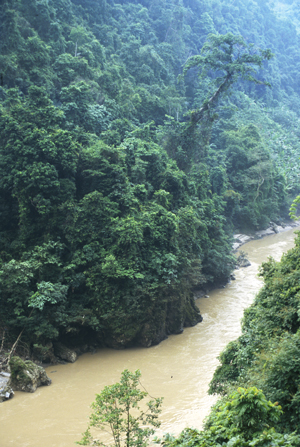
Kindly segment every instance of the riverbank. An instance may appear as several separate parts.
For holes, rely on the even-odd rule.
[[[261,239],[250,241],[244,248],[251,262],[250,268],[236,270],[236,280],[222,288],[211,291],[209,298],[202,298],[196,301],[203,317],[203,323],[187,329],[179,336],[173,335],[158,345],[146,349],[138,347],[120,351],[104,348],[92,353],[82,354],[75,363],[52,366],[46,369],[47,374],[52,380],[52,386],[39,388],[34,394],[15,392],[15,398],[0,406],[0,425],[6,428],[1,435],[0,446],[23,447],[69,447],[81,438],[81,434],[86,428],[91,403],[95,400],[95,393],[99,393],[105,386],[119,381],[121,372],[126,368],[132,371],[140,369],[142,373],[142,384],[153,397],[164,397],[161,432],[178,433],[187,426],[201,428],[204,417],[209,413],[211,405],[215,402],[215,397],[207,394],[208,385],[219,362],[217,358],[228,343],[241,334],[240,323],[245,308],[249,307],[262,285],[262,281],[257,275],[259,266],[271,256],[280,261],[282,254],[294,246],[294,238],[293,229]]]
[[[300,227],[300,220],[295,221],[283,222],[279,225],[271,222],[269,227],[267,229],[248,234],[242,233],[237,233],[233,235],[233,239],[232,250],[235,255],[242,246],[250,242],[250,241],[262,239],[269,236],[289,231],[295,228]],[[225,284],[221,284],[217,285],[213,285],[209,287],[198,289],[194,291],[194,295],[195,299],[199,299],[204,297],[208,299],[210,292],[216,289],[223,288],[227,285]],[[237,264],[236,268],[248,268],[251,264],[247,257],[247,253],[243,253],[243,255],[237,258]],[[229,281],[235,280],[235,275],[233,272],[230,276]]]
[[[238,233],[233,235],[234,242],[232,246],[233,253],[236,253],[240,247],[252,240],[262,239],[264,237],[288,231],[300,226],[300,220],[296,221],[282,222],[280,226],[270,221],[270,225],[267,229],[248,234]],[[33,360],[39,365],[46,367],[50,365],[54,365],[60,363],[70,362],[72,363],[76,360],[78,356],[90,351],[92,352],[101,347],[96,345],[90,346],[86,344],[82,347],[70,349],[66,346],[60,343],[55,343],[52,350],[53,351],[52,356],[48,361],[40,361],[34,357]],[[205,296],[213,290],[217,288],[224,287],[225,283],[223,284],[215,285],[194,291],[194,298],[197,299]],[[3,363],[4,365],[5,356],[0,354],[0,371],[8,372],[7,367],[2,368]],[[25,360],[25,356],[16,350],[15,353]],[[229,280],[234,279],[234,275],[231,275]],[[248,266],[250,264],[245,263],[242,267]],[[0,378],[0,390],[1,388],[1,376]],[[8,345],[6,351],[9,352]]]
[[[298,226],[300,226],[300,221],[292,222],[283,226],[277,226],[271,225],[268,229],[261,231],[255,233],[251,235],[239,234],[234,235],[235,242],[233,248],[235,252],[242,246],[248,242],[255,240],[261,239],[267,236],[273,235],[289,231]],[[77,355],[89,351],[96,352],[96,348],[90,349],[87,345],[85,350],[79,353],[69,349],[67,347],[58,345],[60,351],[56,350],[56,354],[60,353],[61,358],[57,358],[56,361],[49,364],[38,362],[38,365],[41,365],[46,368],[53,365],[62,364],[66,364],[66,362],[73,362],[77,359]],[[196,290],[194,296],[196,300],[203,297],[209,298],[213,290],[217,289],[216,287],[211,289],[201,290]],[[9,378],[9,374],[7,368],[2,375],[0,373],[0,389],[4,390]],[[235,275],[233,275],[232,279],[235,279]],[[226,287],[223,284],[222,288]]]
[[[280,226],[270,221],[270,225],[267,229],[258,231],[251,234],[246,234],[238,233],[233,235],[234,242],[232,246],[233,252],[235,252],[243,245],[252,240],[260,239],[267,236],[280,233],[291,230],[296,227],[300,227],[300,220],[295,221],[282,222]]]

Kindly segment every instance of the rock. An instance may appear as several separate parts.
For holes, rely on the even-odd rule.
[[[243,268],[250,266],[251,266],[251,262],[246,258],[242,259],[239,263],[239,266]]]
[[[249,260],[247,258],[247,253],[243,251],[240,251],[240,255],[238,256],[237,261],[238,266],[244,268],[250,266],[251,266],[251,264]]]
[[[256,232],[255,234],[257,238],[261,238],[265,236],[272,235],[274,234],[274,232],[273,228],[269,227],[271,228],[268,228],[268,229]]]
[[[8,385],[4,386],[6,387],[0,389],[0,403],[12,398],[14,396],[14,392],[10,386]]]
[[[276,223],[272,222],[270,222],[270,228],[273,229],[274,232],[276,233],[280,232],[278,230],[278,227]]]
[[[0,403],[5,401],[13,397],[14,393],[11,387],[7,385],[10,377],[10,373],[2,371],[0,373]]]
[[[183,292],[173,296],[173,300],[171,300],[163,306],[153,308],[152,320],[144,324],[142,329],[138,335],[135,342],[144,347],[149,347],[157,344],[172,334],[181,334],[186,327],[191,327],[202,321],[203,319],[198,308],[195,304],[195,294]],[[197,291],[203,296],[200,290]]]
[[[159,344],[161,341],[167,338],[167,331],[165,326],[165,322],[163,322],[163,324],[157,327],[152,323],[145,323],[141,332],[138,339],[138,344],[143,347],[148,347]]]
[[[32,353],[34,358],[41,362],[46,363],[56,363],[57,359],[55,357],[54,352],[53,345],[51,342],[45,345],[34,344],[33,347]]]
[[[15,356],[10,359],[9,363],[11,374],[8,384],[14,391],[35,392],[37,387],[50,385],[52,381],[47,375],[43,367],[37,365],[31,361],[23,361],[20,357]]]
[[[77,360],[77,353],[73,350],[70,349],[61,343],[60,344],[59,342],[54,344],[54,351],[55,355],[63,360],[73,363]]]
[[[277,232],[280,233],[284,231],[286,231],[286,227],[288,230],[288,227],[279,226],[278,224],[277,228]],[[291,230],[291,227],[290,228]]]
[[[253,239],[253,236],[251,236],[243,234],[234,234],[233,237],[235,241],[232,246],[233,251],[235,251],[242,245],[248,242]]]
[[[201,298],[206,295],[206,291],[205,291],[201,289],[197,289],[196,291],[195,289],[193,293],[194,297],[195,300]]]
[[[230,277],[231,280],[236,280],[236,278],[234,274],[231,274]]]
[[[83,344],[83,345],[78,346],[74,348],[74,350],[78,356],[88,352],[93,352],[95,348],[92,347],[87,344]]]
[[[233,237],[235,240],[236,241],[240,243],[240,244],[244,244],[244,243],[248,242],[253,239],[253,237],[248,235],[242,234],[235,234]]]

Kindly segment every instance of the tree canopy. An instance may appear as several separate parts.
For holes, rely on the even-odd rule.
[[[138,344],[149,347],[172,333],[179,333],[186,327],[202,320],[192,295],[195,290],[226,282],[235,263],[231,250],[232,231],[254,230],[265,227],[270,220],[280,223],[294,197],[299,193],[299,99],[297,65],[300,60],[297,29],[279,17],[267,4],[241,0],[229,4],[223,0],[112,1],[52,0],[48,2],[4,0],[0,14],[1,39],[0,46],[0,217],[0,326],[8,328],[12,340],[22,331],[30,349],[35,345],[45,346],[58,339],[74,345],[89,340],[118,348]]]

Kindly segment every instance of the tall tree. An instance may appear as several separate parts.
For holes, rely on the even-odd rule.
[[[204,80],[207,76],[212,75],[212,80],[209,86],[209,92],[200,109],[193,112],[191,118],[193,123],[198,123],[203,119],[206,112],[210,114],[214,112],[214,108],[217,104],[222,94],[226,93],[232,85],[240,79],[253,82],[260,84],[269,85],[268,83],[260,80],[255,74],[258,68],[261,68],[264,60],[269,60],[274,56],[269,49],[263,50],[256,48],[253,44],[247,45],[242,37],[230,33],[223,35],[210,34],[201,51],[201,55],[192,56],[187,62],[184,68],[184,75],[189,70],[196,67],[199,71],[199,78]]]

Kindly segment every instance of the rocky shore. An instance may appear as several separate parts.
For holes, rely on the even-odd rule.
[[[267,229],[255,232],[254,234],[242,234],[238,233],[233,235],[234,242],[232,246],[233,251],[235,252],[243,245],[248,242],[252,240],[259,239],[270,235],[279,233],[290,230],[293,228],[300,226],[300,220],[292,222],[286,223],[281,223],[281,225],[277,225],[275,222],[270,222],[270,226]]]
[[[262,239],[263,237],[287,231],[300,226],[300,220],[295,221],[291,221],[287,223],[282,222],[280,226],[273,222],[270,222],[270,225],[267,229],[258,231],[252,234],[235,233],[233,236],[234,241],[232,247],[233,253],[236,253],[239,249],[241,247],[252,240]],[[239,255],[237,258],[236,268],[245,268],[250,266],[251,262],[247,258],[247,253],[240,251]],[[204,298],[208,298],[210,291],[216,288],[216,285],[210,288],[194,290],[194,299]],[[235,280],[235,276],[233,272],[230,276],[229,281]],[[218,285],[217,287],[225,287],[225,285]]]
[[[14,395],[14,391],[20,391],[34,393],[39,386],[47,386],[51,384],[51,379],[48,377],[44,368],[31,360],[24,360],[17,356],[12,356],[4,370],[0,370],[0,403],[11,399]],[[54,363],[63,363],[68,362],[72,363],[76,361],[78,354],[82,353],[70,349],[61,343],[56,343],[53,347],[51,358]]]
[[[0,403],[10,399],[14,396],[14,391],[35,392],[38,387],[50,385],[52,381],[47,375],[44,368],[29,360],[23,361],[19,356],[14,356],[10,358],[8,371],[0,371]]]
[[[14,393],[14,392],[10,386],[9,387],[10,373],[3,371],[1,371],[0,374],[0,403],[13,397]]]

